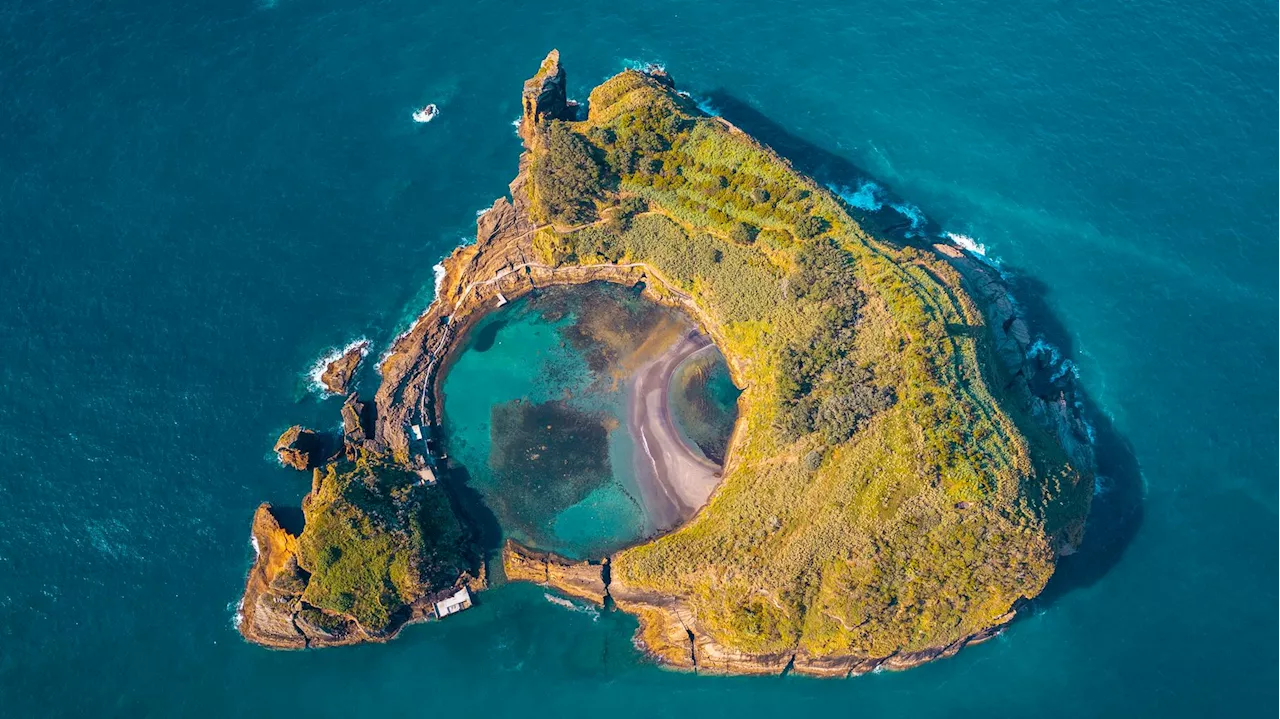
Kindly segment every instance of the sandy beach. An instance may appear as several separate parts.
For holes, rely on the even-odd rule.
[[[632,381],[629,400],[628,427],[635,441],[635,472],[642,499],[650,519],[659,530],[665,531],[683,523],[704,505],[720,480],[720,466],[706,459],[698,450],[687,445],[674,425],[668,405],[668,389],[673,373],[683,360],[711,346],[710,338],[694,329],[686,334],[659,356],[637,370]]]

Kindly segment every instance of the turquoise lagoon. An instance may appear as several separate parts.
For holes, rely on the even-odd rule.
[[[627,426],[628,380],[638,368],[670,346],[693,326],[683,315],[641,297],[638,289],[593,282],[585,286],[547,288],[516,300],[484,317],[468,334],[443,383],[445,447],[452,463],[465,469],[466,485],[480,494],[485,510],[492,512],[505,537],[577,558],[596,558],[656,533],[657,528],[646,514],[633,465],[636,448]],[[686,359],[671,383],[673,415],[693,446],[722,455],[736,416],[736,393],[721,355],[712,349]]]

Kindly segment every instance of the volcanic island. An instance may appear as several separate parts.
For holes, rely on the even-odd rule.
[[[380,360],[381,383],[371,403],[352,393],[343,405],[341,437],[292,427],[276,445],[286,464],[312,472],[312,486],[299,510],[260,505],[251,525],[257,554],[246,584],[239,629],[250,642],[282,649],[387,641],[409,624],[457,612],[492,584],[524,580],[637,617],[636,644],[661,665],[702,673],[843,676],[916,666],[996,635],[1047,584],[1059,559],[1080,545],[1093,491],[1094,457],[1071,373],[1052,372],[1033,351],[1033,333],[997,269],[947,242],[874,236],[855,220],[855,209],[725,119],[702,112],[661,68],[623,71],[592,90],[585,107],[568,100],[559,54],[553,50],[524,86],[519,131],[524,147],[510,192],[479,217],[476,241],[452,252],[436,299]],[[685,451],[660,402],[638,403],[631,429],[658,444],[649,494],[665,531],[608,555],[580,561],[506,540],[500,548],[481,546],[458,494],[459,473],[442,445],[442,381],[472,326],[505,303],[549,287],[602,282],[638,289],[647,299],[683,313],[694,328],[636,379],[638,388],[666,381],[674,362],[714,343],[742,394],[722,465]],[[358,351],[332,372],[343,392],[359,358]]]

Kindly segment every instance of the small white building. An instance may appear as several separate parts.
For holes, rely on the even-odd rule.
[[[472,601],[469,591],[466,587],[461,587],[453,594],[435,603],[437,617],[441,619],[448,615],[453,614],[471,607]]]
[[[423,440],[423,434],[420,425],[414,424],[410,426],[413,435],[416,440]]]
[[[435,474],[431,468],[427,466],[421,466],[413,471],[420,477],[420,484],[429,485],[435,485],[437,481]]]

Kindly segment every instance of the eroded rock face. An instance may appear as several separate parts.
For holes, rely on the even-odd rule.
[[[252,534],[257,555],[248,577],[241,612],[240,631],[249,641],[275,648],[304,648],[307,644],[306,639],[293,623],[293,617],[301,603],[301,592],[305,582],[295,587],[290,574],[297,570],[297,538],[283,528],[267,502],[256,509],[253,521]]]
[[[505,574],[510,581],[526,581],[555,589],[565,594],[603,605],[607,590],[606,573],[608,564],[569,560],[553,553],[533,550],[509,539],[503,547],[502,555]]]
[[[522,99],[523,114],[521,124],[521,134],[527,139],[533,126],[542,121],[566,117],[568,106],[565,85],[565,73],[560,64],[558,50],[552,50],[543,61],[537,73],[524,84]]]
[[[328,363],[320,377],[320,382],[329,393],[342,395],[349,391],[350,383],[369,345],[367,341],[351,344],[339,358]]]
[[[325,448],[327,443],[323,437],[314,431],[295,425],[284,432],[275,443],[274,449],[282,464],[303,471],[317,467],[325,460]]]
[[[952,245],[940,243],[933,248],[956,269],[986,318],[994,343],[995,354],[1008,381],[1004,390],[1031,416],[1050,432],[1076,469],[1090,476],[1096,471],[1096,460],[1089,430],[1075,404],[1077,392],[1075,374],[1053,369],[1043,354],[1035,351],[1035,344],[1022,310],[1013,300],[1008,286],[998,272]],[[1060,555],[1072,554],[1082,541],[1092,492],[1088,485],[1079,492],[1082,505],[1065,524],[1050,528],[1055,552]]]

